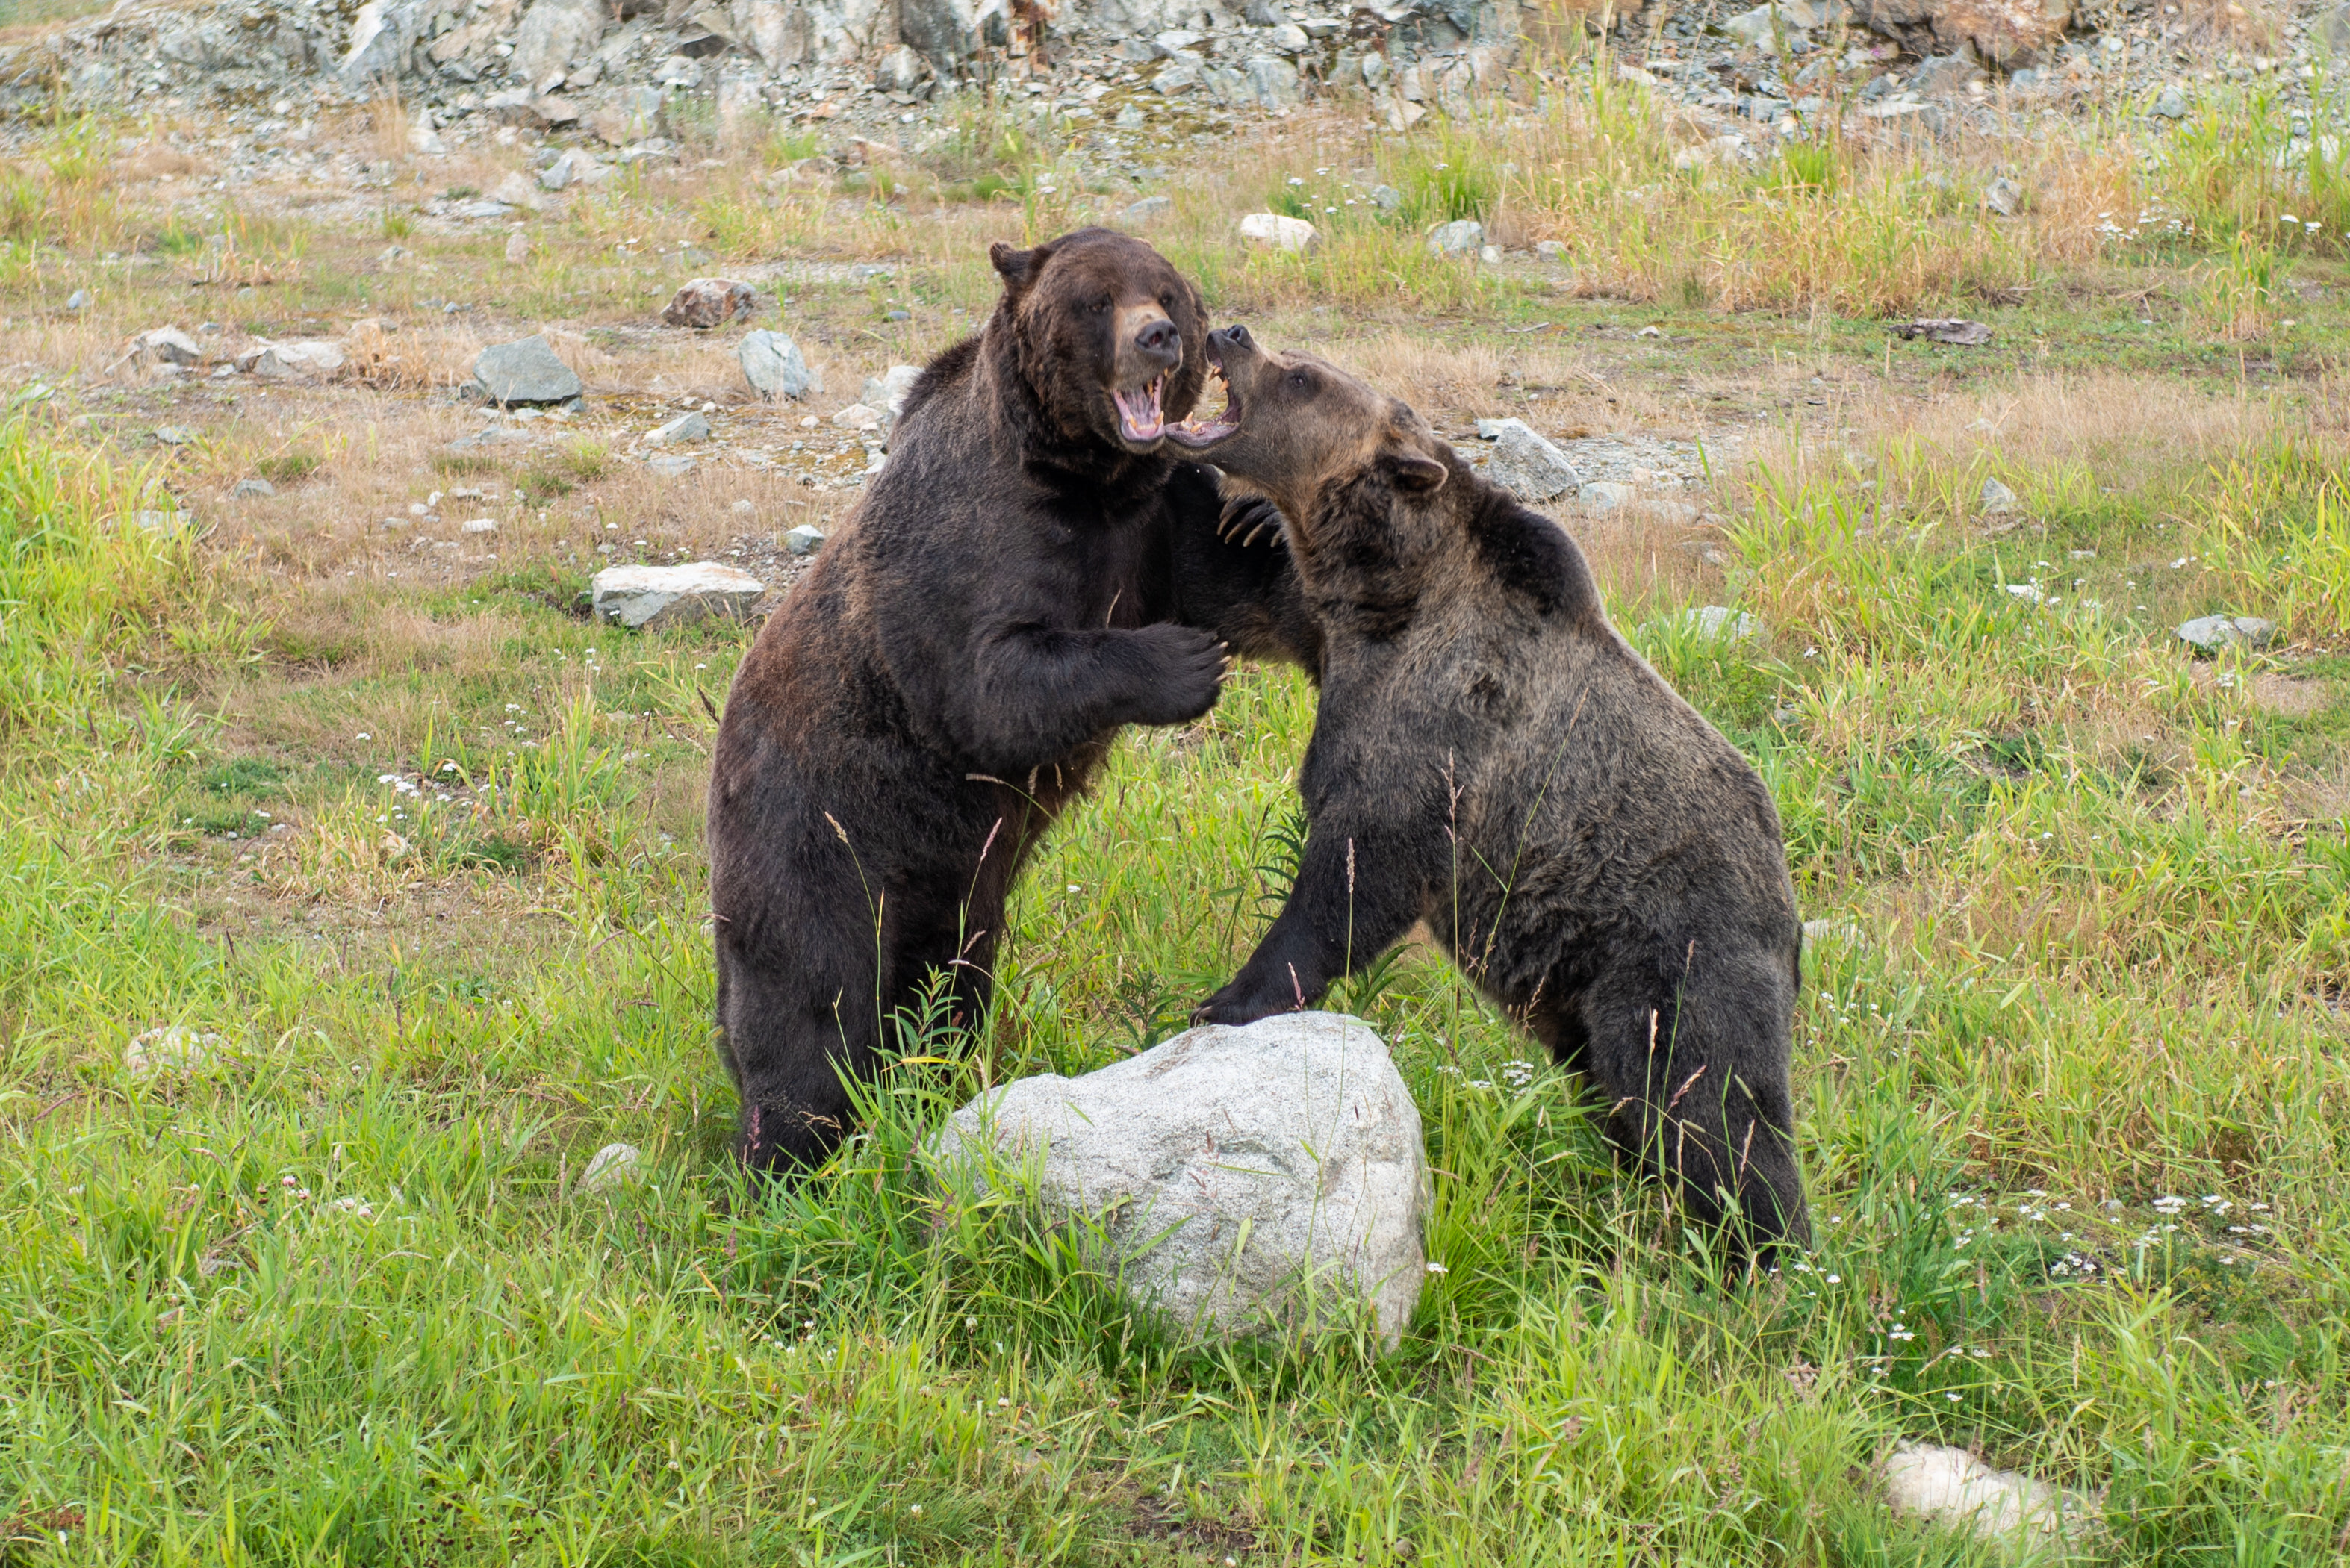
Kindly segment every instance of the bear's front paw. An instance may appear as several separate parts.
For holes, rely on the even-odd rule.
[[[1136,719],[1141,723],[1161,725],[1187,722],[1204,715],[1215,706],[1229,663],[1224,644],[1207,633],[1170,623],[1144,628],[1135,634],[1149,645],[1152,664],[1151,689],[1142,699]]]
[[[1194,1008],[1190,1021],[1195,1026],[1208,1024],[1243,1025],[1277,1013],[1298,1010],[1295,998],[1271,998],[1259,994],[1237,979]]]

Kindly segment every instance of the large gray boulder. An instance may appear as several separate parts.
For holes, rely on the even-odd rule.
[[[1075,1224],[1101,1267],[1119,1267],[1128,1292],[1194,1334],[1246,1334],[1324,1324],[1353,1305],[1366,1303],[1390,1346],[1410,1319],[1427,1268],[1422,1232],[1430,1196],[1419,1114],[1380,1038],[1357,1018],[1305,1012],[1236,1028],[1206,1025],[1081,1078],[1037,1075],[989,1091],[954,1114],[927,1150],[941,1184],[972,1198],[1000,1183],[1032,1193],[1055,1220]]]
[[[1530,505],[1576,493],[1582,487],[1581,477],[1565,453],[1519,419],[1512,418],[1492,422],[1494,448],[1485,466],[1486,476]]]
[[[745,619],[765,590],[760,579],[737,569],[714,563],[703,562],[671,566],[617,566],[595,574],[590,582],[592,612],[596,619],[636,629],[664,629],[713,618]]]
[[[584,384],[577,374],[557,357],[543,336],[534,335],[529,337],[484,348],[475,360],[473,389],[477,395],[501,404],[538,404],[565,402],[584,393]]]
[[[574,61],[585,57],[601,37],[611,15],[605,0],[535,0],[516,30],[511,63],[516,76],[534,89],[542,89],[567,72]]]
[[[343,86],[352,93],[368,94],[380,84],[411,74],[413,50],[430,27],[430,14],[421,0],[368,0],[354,13],[348,48],[334,72]]]

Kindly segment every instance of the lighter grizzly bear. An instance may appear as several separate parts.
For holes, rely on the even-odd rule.
[[[1733,1250],[1804,1243],[1809,1220],[1794,1154],[1789,1071],[1802,932],[1774,805],[1757,774],[1609,626],[1582,553],[1558,526],[1482,479],[1409,408],[1309,354],[1266,354],[1237,326],[1211,335],[1238,429],[1207,450],[1232,488],[1259,492],[1284,518],[1289,556],[1322,637],[1320,709],[1300,778],[1310,833],[1287,904],[1237,977],[1198,1008],[1196,1022],[1237,1024],[1308,1005],[1424,920],[1472,981],[1605,1094],[1615,1144],[1672,1183],[1688,1212],[1706,1226],[1730,1225]]]

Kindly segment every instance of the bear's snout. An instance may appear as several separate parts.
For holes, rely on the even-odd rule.
[[[1171,368],[1180,362],[1181,356],[1180,332],[1173,321],[1163,316],[1144,325],[1135,336],[1135,347],[1146,358],[1165,368]]]

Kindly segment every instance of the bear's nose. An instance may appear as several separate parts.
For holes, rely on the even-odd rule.
[[[1244,325],[1233,324],[1212,335],[1225,344],[1237,348],[1248,348],[1252,343],[1251,336]]]
[[[1135,345],[1145,356],[1162,365],[1170,367],[1179,362],[1181,356],[1180,329],[1171,320],[1162,317],[1146,325],[1135,337]]]

